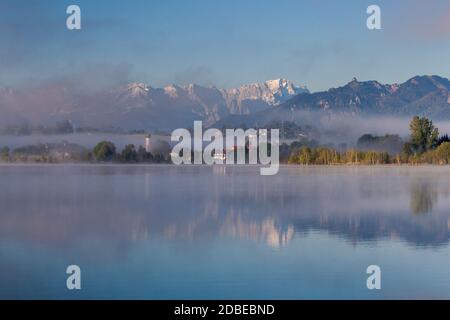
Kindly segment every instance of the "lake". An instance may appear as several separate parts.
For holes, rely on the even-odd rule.
[[[83,165],[0,165],[0,299],[64,299],[363,299],[450,298],[450,167],[302,167],[282,166],[276,176],[260,176],[256,166]],[[70,265],[80,265],[82,289],[70,291],[66,287],[66,268]],[[381,290],[368,290],[366,269],[370,264],[381,267]]]

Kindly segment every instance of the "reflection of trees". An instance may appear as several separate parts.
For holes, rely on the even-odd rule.
[[[433,209],[433,207],[437,200],[437,192],[436,187],[428,182],[424,181],[414,181],[411,186],[411,195],[410,206],[412,213],[417,215],[422,214],[430,213]]]
[[[104,239],[120,248],[127,248],[137,242],[161,237],[191,241],[228,237],[262,242],[274,247],[288,245],[296,233],[307,233],[312,230],[318,230],[349,240],[354,243],[387,239],[401,239],[415,246],[440,246],[448,243],[450,227],[450,212],[436,207],[437,193],[443,199],[450,189],[447,183],[438,184],[437,179],[415,177],[410,185],[409,194],[403,192],[398,199],[393,191],[401,190],[364,178],[356,183],[334,175],[335,182],[327,184],[330,178],[315,181],[315,171],[305,171],[300,182],[294,177],[275,176],[270,178],[260,177],[258,168],[249,167],[252,172],[245,174],[232,174],[233,167],[201,168],[214,173],[205,177],[196,174],[198,168],[189,166],[183,167],[167,167],[164,177],[153,178],[154,172],[139,166],[103,166],[99,167],[78,167],[64,180],[51,178],[43,189],[41,177],[30,177],[26,184],[20,184],[22,193],[13,188],[4,188],[0,196],[0,240],[7,238],[18,238],[62,247],[79,239],[93,236]],[[335,188],[340,181],[349,182],[349,188]],[[410,213],[423,214],[433,210],[433,214],[413,218]],[[367,192],[361,195],[360,186]],[[58,167],[55,174],[64,169]]]
[[[325,218],[314,214],[299,217],[291,221],[296,233],[305,233],[311,230],[320,230],[347,240],[354,244],[374,242],[381,240],[392,239],[399,239],[417,247],[440,246],[448,244],[449,232],[447,217],[439,215],[435,216],[430,215],[423,219],[415,219],[408,215],[402,213],[398,214],[381,214],[378,212],[373,212],[354,217],[336,215]]]

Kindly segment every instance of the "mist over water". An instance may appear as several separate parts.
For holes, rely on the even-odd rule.
[[[409,126],[413,116],[409,117],[370,116],[346,114],[326,114],[322,112],[294,111],[289,117],[285,118],[302,126],[311,126],[313,130],[311,137],[316,140],[321,144],[331,144],[338,145],[344,143],[351,147],[355,146],[358,139],[365,134],[371,134],[377,136],[383,136],[387,134],[398,135],[405,141],[409,140],[410,130]],[[440,135],[450,133],[450,121],[440,121],[437,119],[432,122],[439,129]]]
[[[279,174],[271,177],[260,176],[258,166],[167,166],[161,165],[139,166],[115,165],[1,165],[0,170],[0,289],[0,298],[107,298],[204,299],[227,298],[239,299],[388,298],[449,298],[450,283],[446,266],[450,263],[450,176],[447,167],[281,167]],[[67,291],[65,287],[67,265],[76,263],[82,268],[84,289],[75,293]],[[378,264],[383,270],[383,290],[375,292],[366,289],[366,267],[372,264]]]
[[[331,145],[338,146],[344,143],[349,147],[355,147],[358,139],[365,134],[370,134],[379,136],[383,136],[387,134],[395,134],[405,141],[409,139],[409,130],[410,118],[378,117],[368,117],[345,115],[340,115],[326,116],[315,113],[302,113],[302,115],[294,118],[295,122],[304,128],[307,125],[313,128],[310,138],[315,140],[322,145]],[[120,150],[127,144],[133,144],[136,146],[144,145],[146,134],[140,134],[79,133],[78,133],[73,134],[33,135],[14,136],[12,135],[0,135],[0,147],[6,146],[14,148],[43,143],[56,143],[64,141],[81,145],[87,148],[92,148],[99,142],[105,140],[114,142]],[[450,121],[437,121],[433,124],[438,127],[441,135],[450,133]],[[152,134],[152,138],[170,142],[170,135]],[[220,130],[220,125],[215,127]],[[255,123],[254,127],[259,128]],[[291,138],[288,142],[294,141]]]
[[[73,134],[43,135],[26,135],[22,136],[0,135],[0,147],[7,146],[11,148],[15,148],[30,145],[50,143],[59,143],[63,141],[80,145],[84,147],[92,149],[95,145],[101,141],[111,141],[115,144],[117,148],[122,149],[128,144],[133,144],[136,146],[145,146],[145,137],[148,135],[142,134],[119,134],[95,133],[91,134],[87,133]],[[160,139],[166,141],[170,140],[170,136],[158,135],[154,135],[151,136],[155,139]]]

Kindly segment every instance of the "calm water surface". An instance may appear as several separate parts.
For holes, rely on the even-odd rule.
[[[0,167],[0,298],[45,298],[67,299],[90,298],[192,299],[232,298],[237,299],[296,299],[335,298],[343,299],[424,298],[450,298],[450,169],[446,167],[282,167],[278,175],[267,177],[260,176],[258,167],[154,166],[91,166],[87,165],[55,166],[4,166]],[[80,265],[82,272],[82,291],[66,290],[66,267],[72,264]],[[382,268],[382,290],[369,291],[366,286],[366,267],[374,263]]]

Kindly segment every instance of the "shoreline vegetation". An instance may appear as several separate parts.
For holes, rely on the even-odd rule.
[[[0,147],[0,163],[89,163],[93,164],[98,163],[129,163],[171,163],[170,158],[166,155],[159,153],[151,154],[142,145],[137,148],[132,144],[128,144],[121,152],[117,151],[114,143],[109,141],[100,141],[92,150],[88,148],[75,144],[64,141],[60,143],[52,143],[31,145],[17,148],[11,150],[7,147]]]
[[[363,165],[367,166],[380,165],[450,165],[450,138],[446,135],[440,136],[438,128],[435,128],[431,120],[415,116],[410,123],[410,136],[408,141],[403,143],[397,135],[387,135],[380,137],[376,137],[369,134],[363,135],[358,141],[357,148],[338,150],[331,147],[297,141],[293,142],[289,145],[285,143],[280,145],[280,164],[298,165],[333,166],[352,166]],[[149,164],[154,163],[171,164],[170,151],[160,152],[150,152],[141,145],[137,147],[132,144],[127,144],[120,152],[112,141],[101,141],[92,150],[74,143],[65,142],[30,145],[17,148],[11,150],[7,147],[0,147],[0,163],[82,163]],[[394,153],[389,150],[389,146],[395,145],[397,149],[402,148],[401,152]],[[248,148],[245,152],[248,156]]]
[[[322,147],[312,148],[306,146],[294,151],[289,155],[288,164],[313,165],[383,165],[394,164],[399,165],[403,164],[416,165],[426,164],[433,165],[446,165],[450,163],[450,140],[448,135],[439,136],[439,129],[435,128],[431,120],[424,117],[415,116],[410,123],[410,140],[403,144],[402,151],[394,155],[386,151],[375,151],[373,150],[363,151],[352,149],[339,152],[332,148]],[[396,136],[388,135],[381,137],[374,137],[370,135],[363,135],[358,142],[365,142],[374,140],[378,140],[383,143],[387,140],[394,140],[398,145],[399,141]]]

